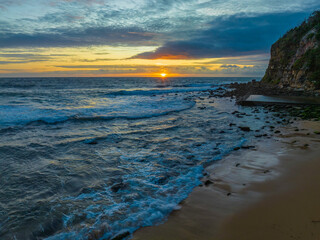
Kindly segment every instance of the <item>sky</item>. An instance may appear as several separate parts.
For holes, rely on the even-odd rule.
[[[164,73],[169,77],[219,77],[237,76],[262,77],[269,62],[271,45],[291,28],[297,26],[314,11],[320,8],[320,0],[151,0],[0,0],[0,77],[114,77],[158,77]]]

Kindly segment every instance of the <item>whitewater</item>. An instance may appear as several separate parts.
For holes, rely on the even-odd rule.
[[[236,119],[231,113],[236,108],[232,99],[211,99],[208,90],[216,92],[224,84],[234,82],[248,82],[252,78],[55,78],[28,78],[24,79],[0,79],[0,239],[110,239],[120,234],[127,233],[128,239],[134,231],[142,227],[162,223],[172,211],[179,208],[179,203],[189,195],[193,188],[199,185],[206,166],[219,160],[239,146],[250,140],[250,134],[229,126]],[[251,122],[252,129],[258,123],[252,120],[242,119]]]

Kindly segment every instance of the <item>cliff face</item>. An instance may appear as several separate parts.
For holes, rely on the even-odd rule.
[[[288,32],[274,44],[271,49],[271,58],[265,75],[262,81],[277,84],[281,87],[289,87],[309,89],[320,89],[320,11],[318,11],[313,13],[309,19],[301,24],[300,26],[293,29]]]

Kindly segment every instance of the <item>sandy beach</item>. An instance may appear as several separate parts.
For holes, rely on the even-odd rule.
[[[134,240],[151,239],[157,240],[172,239],[241,239],[247,240],[254,239],[320,239],[320,194],[319,190],[320,186],[320,135],[316,133],[320,128],[319,122],[299,121],[291,125],[278,129],[282,132],[269,139],[260,139],[252,143],[256,148],[248,150],[240,150],[231,154],[219,162],[207,168],[208,175],[203,179],[203,186],[197,187],[187,199],[180,204],[181,209],[172,213],[164,223],[157,226],[142,228],[134,234]]]

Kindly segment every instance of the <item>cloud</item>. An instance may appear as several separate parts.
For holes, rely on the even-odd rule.
[[[70,56],[66,54],[42,54],[24,53],[1,53],[0,56],[0,58],[3,58],[6,60],[2,60],[0,59],[0,64],[18,64],[36,62],[40,62],[49,61],[57,57]]]
[[[264,54],[252,55],[244,56],[232,57],[220,58],[216,58],[208,61],[202,62],[204,61],[199,61],[198,64],[208,65],[209,64],[223,64],[228,65],[226,64],[233,65],[252,65],[259,64],[259,65],[263,64],[267,64],[269,63],[270,55],[269,53],[262,53]]]
[[[119,69],[134,68],[149,68],[153,69],[156,68],[158,69],[159,67],[151,65],[136,65],[129,64],[125,65],[58,65],[54,67],[56,67],[72,69],[103,69],[110,68],[115,69],[115,68]]]
[[[58,57],[71,56],[67,54],[40,54],[17,52],[19,51],[11,53],[12,52],[6,52],[0,53],[0,64],[4,65],[13,64],[23,64],[37,62],[48,62],[55,59]]]
[[[149,65],[127,64],[118,65],[114,64],[107,65],[101,64],[82,64],[78,65],[53,65],[54,69],[62,68],[58,70],[28,73],[26,69],[15,70],[7,69],[0,69],[0,71],[5,71],[0,74],[1,77],[7,77],[14,76],[18,77],[23,76],[36,77],[43,76],[88,76],[97,75],[101,76],[111,74],[143,74],[147,75],[164,71],[169,73],[194,75],[215,76],[220,76],[224,75],[228,76],[245,76],[258,77],[263,75],[267,65],[249,65],[225,64],[227,68],[221,68],[220,65],[215,64],[209,65],[194,64],[182,65]],[[233,65],[242,66],[238,68],[234,67],[228,67]]]
[[[37,62],[48,61],[46,60],[27,60],[23,61],[0,61],[0,64],[19,64],[26,63]]]
[[[68,54],[50,54],[46,55],[44,54],[40,54],[22,53],[0,53],[0,57],[11,58],[19,58],[28,59],[33,58],[31,59],[40,58],[44,59],[42,58],[50,59],[52,57],[71,56]]]
[[[237,65],[223,65],[219,67],[222,68],[226,68],[224,69],[235,68],[241,68]]]
[[[302,22],[308,15],[307,13],[283,13],[279,14],[267,14],[254,16],[250,16],[243,14],[226,17],[220,17],[210,23],[210,29],[197,32],[196,36],[188,40],[178,41],[170,41],[157,49],[153,52],[145,52],[132,57],[143,59],[185,59],[208,58],[212,58],[236,56],[252,55],[261,54],[269,52],[270,47],[273,42],[292,27]]]
[[[156,45],[153,39],[156,34],[142,31],[142,30],[136,28],[126,29],[117,29],[106,27],[99,27],[95,28],[88,28],[83,30],[79,29],[59,29],[54,33],[35,33],[31,34],[17,33],[12,33],[0,32],[0,48],[32,47],[65,47],[80,46],[103,45],[117,46],[118,45],[139,46],[143,45],[144,46]]]
[[[223,65],[219,67],[210,66],[192,65],[185,65],[187,66],[179,65],[162,66],[150,65],[139,65],[126,64],[122,65],[75,65],[71,66],[67,65],[59,65],[54,67],[69,69],[74,69],[77,71],[85,71],[86,68],[89,71],[105,71],[109,73],[122,73],[135,72],[140,73],[147,72],[151,73],[154,72],[158,72],[164,70],[168,72],[184,74],[200,74],[225,73],[235,73],[235,71],[240,72],[253,73],[258,74],[255,76],[260,76],[265,69],[265,66],[248,66],[228,65]]]
[[[192,66],[172,66],[176,61],[169,61],[171,66],[162,66],[170,72],[190,74],[217,74],[215,73],[262,75],[268,62],[270,45],[290,28],[298,24],[320,5],[319,0],[218,0],[119,0],[115,1],[101,0],[0,0],[0,54],[0,64],[12,64],[47,61],[43,66],[58,65],[62,68],[60,74],[90,74],[138,72],[154,72],[159,70],[159,66],[133,65],[127,65],[115,66],[112,58],[138,53],[140,48],[146,51],[136,55],[130,59],[198,59],[209,58],[205,60],[193,61]],[[48,48],[65,47],[69,49],[59,49],[58,53],[70,52],[70,47],[89,47],[93,46],[139,46],[139,49],[128,48],[126,54],[121,53],[125,48],[114,49],[105,47],[91,48],[92,52],[88,55],[80,54],[71,58],[63,58],[64,54],[46,55]],[[138,63],[139,61],[124,59],[123,64],[130,62]],[[81,63],[77,66],[65,66],[76,62]],[[156,51],[145,50],[157,47]],[[101,65],[99,61],[110,65]],[[47,75],[59,74],[52,72]],[[29,71],[38,71],[34,69]]]
[[[106,58],[98,58],[94,59],[80,59],[77,61],[82,62],[96,62],[103,61],[107,61],[122,60],[120,59]]]
[[[167,42],[163,47],[168,48],[183,45],[186,38],[191,46],[195,45],[206,47],[204,39],[206,34],[210,37],[225,38],[232,25],[228,25],[226,29],[218,29],[220,23],[229,23],[239,25],[240,23],[231,21],[246,19],[236,15],[240,13],[250,15],[263,15],[271,13],[308,11],[320,5],[317,0],[293,0],[289,2],[285,0],[271,0],[267,1],[261,0],[227,0],[223,1],[209,0],[140,0],[133,1],[127,0],[110,1],[106,0],[14,0],[0,0],[0,5],[7,9],[0,12],[0,47],[60,47],[102,45],[129,45],[133,46],[140,45],[162,45]],[[167,54],[166,58],[193,57],[194,53],[190,56],[178,54]],[[217,51],[218,44],[211,47],[211,52]],[[230,48],[230,55],[234,52],[234,48]],[[228,22],[223,16],[230,17]],[[210,30],[215,30],[215,34],[211,33]],[[194,36],[200,34],[199,38]]]

